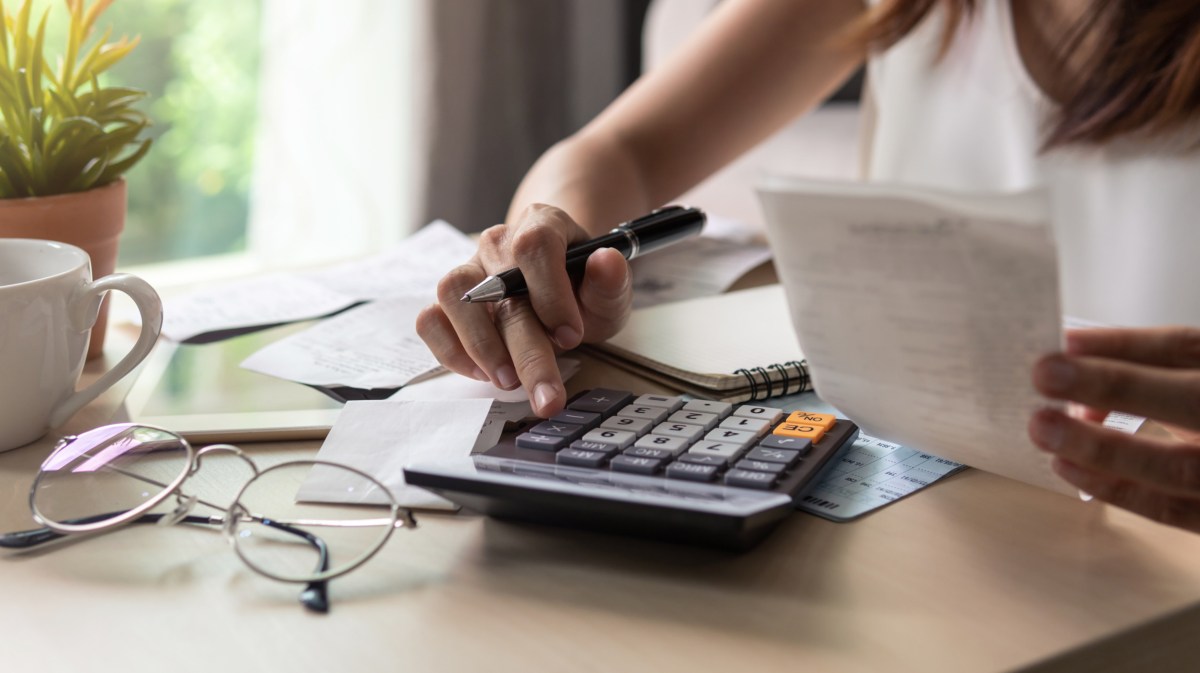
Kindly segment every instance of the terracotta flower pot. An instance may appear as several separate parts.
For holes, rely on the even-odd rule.
[[[119,237],[124,227],[126,208],[126,183],[122,179],[104,186],[83,192],[51,196],[13,199],[0,199],[0,237],[44,239],[71,244],[83,249],[91,258],[93,279],[114,273]],[[107,299],[105,299],[92,332],[87,357],[91,359],[102,354],[107,320]]]

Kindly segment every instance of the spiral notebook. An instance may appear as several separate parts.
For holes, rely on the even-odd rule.
[[[695,396],[735,403],[801,392],[810,388],[808,373],[789,315],[789,309],[782,287],[777,284],[635,310],[624,330],[607,342],[591,346],[590,351],[599,358]]]

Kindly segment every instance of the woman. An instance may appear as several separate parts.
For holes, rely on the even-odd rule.
[[[1071,316],[1136,327],[1070,333],[1066,353],[1048,355],[1034,368],[1033,383],[1047,397],[1074,402],[1081,414],[1038,411],[1028,425],[1035,444],[1056,455],[1055,468],[1065,479],[1097,497],[1166,523],[1200,531],[1200,329],[1157,325],[1200,325],[1199,223],[1200,155],[1193,153],[1200,110],[1200,3],[1162,0],[887,0],[867,9],[860,0],[726,0],[684,49],[660,69],[641,79],[587,127],[549,150],[528,173],[513,200],[506,224],[484,231],[476,257],[442,279],[438,303],[421,313],[417,328],[442,363],[455,371],[508,388],[525,385],[539,414],[553,415],[566,401],[554,351],[608,338],[621,328],[630,308],[629,267],[617,252],[603,249],[590,258],[585,279],[574,293],[563,269],[565,247],[669,201],[822,100],[865,60],[869,63],[867,177],[966,190],[1010,190],[1046,183],[1054,194],[1065,309]],[[533,287],[529,299],[486,306],[459,302],[461,295],[489,274],[517,265]],[[1148,416],[1170,430],[1161,437],[1121,435],[1098,424],[1108,409]]]

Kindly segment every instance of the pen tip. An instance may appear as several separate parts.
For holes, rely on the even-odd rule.
[[[471,298],[469,294],[469,293],[463,295],[460,300],[462,302],[471,302]]]

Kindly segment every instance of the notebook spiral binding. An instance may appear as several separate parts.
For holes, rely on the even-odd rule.
[[[783,396],[803,392],[810,388],[810,379],[806,360],[797,361],[791,360],[781,364],[777,363],[769,365],[765,368],[759,367],[737,369],[734,373],[744,375],[750,387],[750,400],[762,400],[777,396]],[[780,391],[776,392],[775,387],[777,382],[773,381],[767,369],[779,372]],[[793,374],[796,387],[792,390]]]

